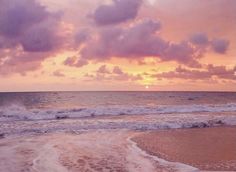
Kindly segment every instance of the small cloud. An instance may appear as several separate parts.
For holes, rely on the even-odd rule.
[[[106,66],[107,65],[103,65],[98,68],[97,73],[108,74],[110,74],[109,68],[108,70]]]
[[[193,34],[190,38],[190,42],[196,45],[207,45],[209,42],[207,35],[204,33],[195,33],[197,34]]]
[[[65,75],[61,70],[57,70],[53,72],[53,75],[57,77],[65,77]]]
[[[211,42],[213,50],[217,53],[224,54],[225,54],[227,50],[229,45],[229,41],[225,39],[216,39],[212,40],[212,44]]]
[[[119,66],[115,66],[113,69],[113,73],[116,74],[121,75],[125,73],[122,71],[122,70]]]
[[[63,63],[64,65],[74,67],[82,67],[88,64],[88,61],[81,59],[76,58],[78,57],[68,57]]]

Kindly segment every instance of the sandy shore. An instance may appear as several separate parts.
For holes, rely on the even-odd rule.
[[[159,161],[138,148],[135,143],[129,139],[138,133],[126,130],[112,131],[104,130],[100,131],[96,131],[92,131],[79,133],[67,133],[63,132],[46,134],[41,135],[13,138],[0,139],[0,171],[3,172],[76,172],[144,172],[168,172],[183,171],[179,170],[179,166],[174,163],[164,163]],[[180,168],[192,169],[184,165]]]
[[[236,127],[218,127],[216,128],[190,129],[179,129],[165,130],[146,133],[141,134],[132,139],[137,143],[137,145],[141,148],[149,153],[169,161],[180,162],[191,165],[198,168],[202,170],[234,171],[236,171]]]

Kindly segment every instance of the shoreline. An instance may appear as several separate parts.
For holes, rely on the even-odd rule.
[[[168,164],[165,166],[148,155],[138,150],[138,148],[133,146],[134,144],[126,140],[131,137],[132,137],[137,133],[133,131],[123,130],[110,131],[108,130],[98,130],[78,134],[66,133],[54,133],[21,138],[11,138],[0,140],[0,160],[1,158],[0,167],[0,171],[15,172],[15,171],[46,172],[56,171],[61,172],[75,172],[79,171],[83,172],[88,171],[101,172],[99,171],[143,172],[147,170],[150,172],[162,171],[171,172],[176,171],[174,166]],[[12,165],[14,162],[14,168]]]

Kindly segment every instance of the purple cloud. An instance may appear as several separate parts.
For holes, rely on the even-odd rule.
[[[75,38],[75,43],[78,48],[82,43],[86,42],[89,38],[89,35],[87,31],[83,30],[84,31],[81,31],[76,34],[74,40]]]
[[[88,58],[96,58],[100,59],[109,58],[113,56],[122,57],[142,57],[145,55],[155,56],[160,54],[159,51],[167,46],[168,43],[163,40],[154,34],[160,29],[160,22],[155,22],[151,20],[145,20],[138,23],[126,29],[123,29],[119,27],[112,27],[105,29],[101,31],[98,39],[93,40],[88,43],[86,47],[82,49],[81,53],[83,57]]]
[[[225,39],[220,39],[216,38],[212,40],[209,40],[208,37],[205,33],[197,33],[193,35],[189,39],[191,43],[197,46],[200,46],[198,50],[205,51],[207,47],[211,47],[214,51],[215,52],[221,54],[225,54],[227,50],[229,45],[229,41]]]
[[[43,60],[55,53],[54,48],[64,41],[61,41],[58,33],[59,27],[60,17],[59,13],[52,13],[47,11],[45,7],[41,5],[38,1],[34,0],[2,0],[0,10],[0,53],[1,57],[0,68],[0,73],[5,75],[12,73],[19,73],[23,74],[27,71],[39,69]]]
[[[140,5],[141,7],[142,0],[113,0],[113,3],[108,5],[102,5],[97,8],[92,16],[95,22],[100,25],[106,25],[120,23],[126,21],[130,19],[134,19],[137,15]]]
[[[188,42],[184,41],[183,42],[176,44],[172,43],[171,45],[170,43],[168,47],[163,54],[162,60],[166,61],[171,60],[173,60],[183,64],[187,65],[191,67],[197,67],[195,68],[201,67],[200,63],[195,59],[198,59],[199,57],[198,51],[191,46]]]
[[[195,33],[197,34],[193,34],[190,38],[190,42],[196,45],[201,45],[199,46],[203,45],[207,45],[209,42],[207,35],[204,33]]]
[[[8,1],[6,0],[1,1],[0,26],[0,37],[4,38],[5,46],[2,48],[14,48],[19,45],[23,46],[24,51],[33,52],[44,52],[53,50],[53,47],[59,43],[58,39],[54,39],[59,35],[57,35],[58,29],[58,25],[60,18],[59,13],[51,13],[46,10],[46,8],[34,0],[10,0]]]
[[[161,26],[160,22],[146,19],[135,23],[127,27],[115,26],[106,27],[101,29],[96,36],[97,37],[86,42],[85,46],[81,49],[80,53],[82,58],[88,60],[102,61],[107,60],[113,57],[120,58],[126,58],[126,59],[142,61],[146,57],[154,57],[161,61],[175,61],[178,63],[186,65],[190,67],[198,68],[202,67],[198,60],[203,57],[209,47],[213,46],[215,52],[220,53],[225,52],[228,46],[228,41],[219,39],[215,40],[209,40],[207,35],[204,33],[197,33],[191,36],[189,39],[181,41],[177,43],[168,41],[161,38],[159,34]]]
[[[32,28],[30,29],[24,33],[23,37],[21,38],[21,42],[23,47],[25,51],[32,52],[43,52],[52,50],[55,42],[54,39],[54,34],[47,28]]]
[[[161,23],[156,21],[150,20],[143,20],[127,28],[115,27],[110,27],[102,30],[99,35],[98,39],[90,40],[86,45],[81,51],[82,58],[87,59],[94,59],[100,61],[114,57],[131,59],[136,60],[141,60],[148,56],[155,57],[163,61],[175,61],[179,63],[185,64],[192,67],[200,67],[200,65],[196,60],[202,56],[197,48],[192,46],[189,42],[185,41],[178,43],[171,43],[161,38],[158,34],[161,27]]]
[[[227,50],[229,45],[229,41],[224,39],[216,39],[212,40],[212,44],[211,42],[213,50],[218,53],[222,54],[226,53]]]
[[[34,0],[2,0],[1,3],[0,24],[0,33],[5,36],[8,37],[14,37],[18,36],[23,33],[26,29],[34,24],[38,23],[45,19],[49,14],[45,9],[45,7],[40,5]]]

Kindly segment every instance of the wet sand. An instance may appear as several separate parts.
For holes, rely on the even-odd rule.
[[[153,155],[155,155],[166,160],[171,161],[184,163],[198,168],[202,170],[231,171],[236,171],[236,127],[218,127],[214,128],[188,129],[180,129],[164,130],[140,134],[132,139],[133,141],[137,142],[137,145],[142,149]]]

